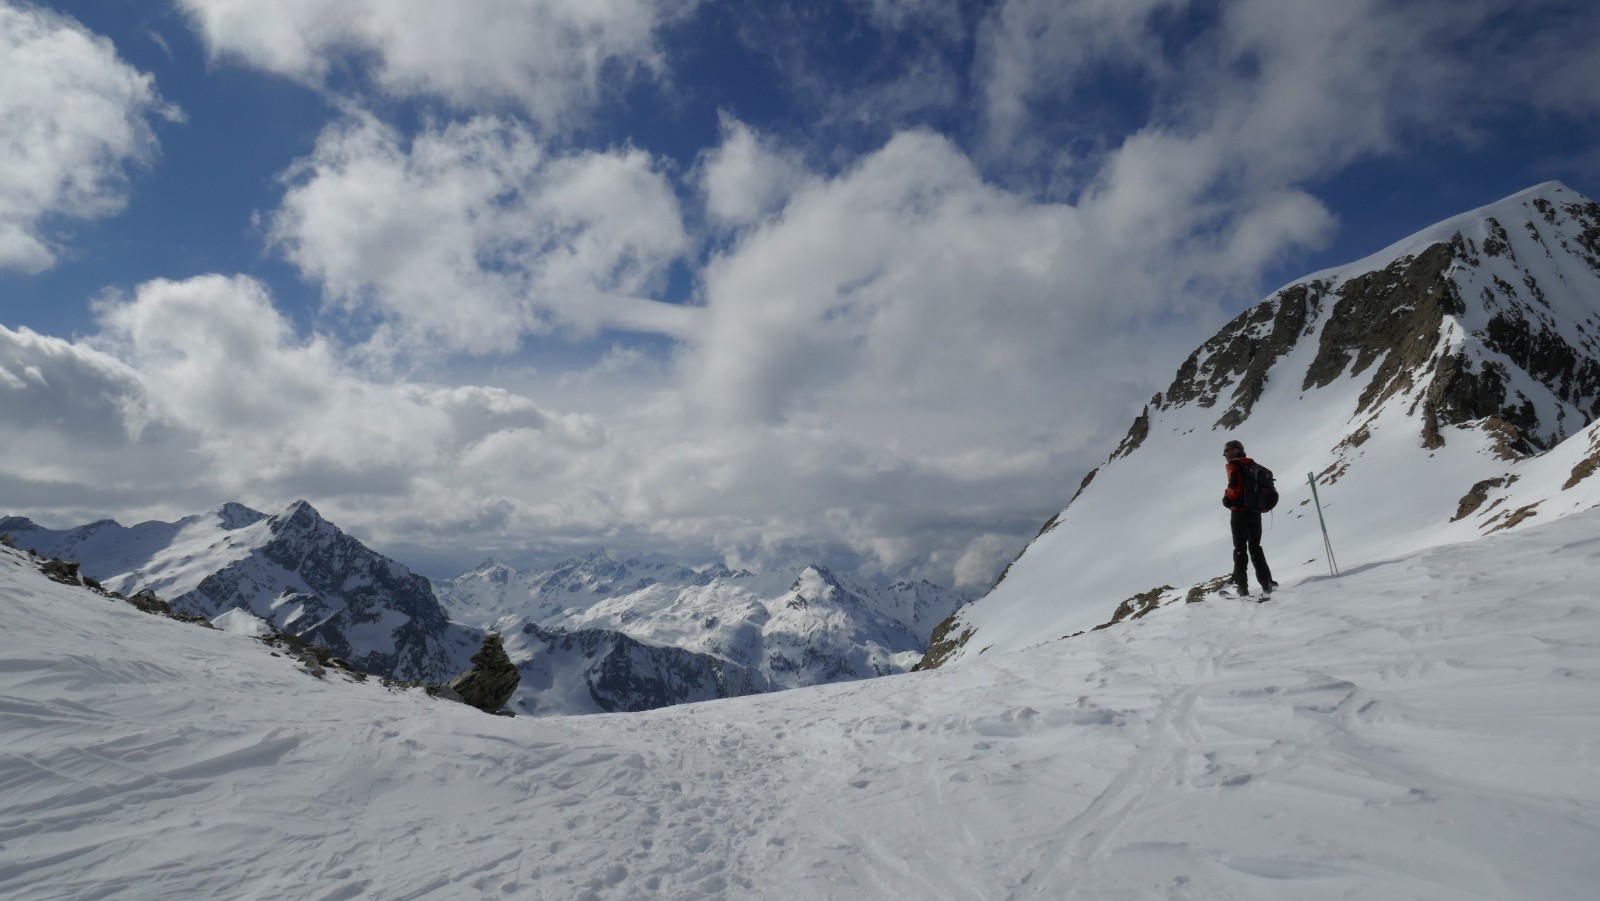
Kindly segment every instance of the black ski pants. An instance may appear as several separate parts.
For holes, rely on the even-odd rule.
[[[1262,517],[1260,512],[1247,510],[1232,510],[1231,515],[1231,527],[1233,542],[1234,569],[1233,581],[1242,593],[1248,591],[1247,567],[1250,562],[1254,563],[1255,572],[1262,590],[1273,584],[1271,573],[1261,544],[1262,528]]]

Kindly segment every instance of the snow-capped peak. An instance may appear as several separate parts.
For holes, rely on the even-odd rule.
[[[349,537],[302,499],[269,516],[232,502],[172,523],[148,522],[129,528],[108,519],[64,531],[20,527],[29,521],[14,517],[16,546],[81,563],[83,573],[126,595],[149,589],[183,612],[213,618],[238,608],[283,630],[326,647],[365,671],[409,679],[443,678],[454,675],[474,641],[468,630],[451,627],[425,579]]]
[[[1285,286],[1276,294],[1296,284],[1318,281],[1341,281],[1349,275],[1366,273],[1382,269],[1397,260],[1416,255],[1434,244],[1451,244],[1457,234],[1470,234],[1481,229],[1490,220],[1515,223],[1547,218],[1546,210],[1557,210],[1568,205],[1588,205],[1594,201],[1557,180],[1551,180],[1536,185],[1467,212],[1456,215],[1424,228],[1361,259],[1306,275]]]

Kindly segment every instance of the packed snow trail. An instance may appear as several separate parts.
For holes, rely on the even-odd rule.
[[[1136,622],[936,671],[632,714],[558,719],[497,718],[416,693],[308,675],[247,637],[180,625],[41,579],[17,556],[0,550],[0,896],[10,898],[796,898],[1545,899],[1591,897],[1600,874],[1600,620],[1600,514],[1587,513],[1534,529],[1357,568],[1342,579],[1303,581],[1264,604],[1233,600],[1164,608]]]

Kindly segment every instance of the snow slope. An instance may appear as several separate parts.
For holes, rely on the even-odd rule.
[[[1268,604],[1211,602],[1172,606],[1116,628],[977,657],[960,667],[633,714],[557,719],[504,718],[378,685],[315,679],[247,636],[181,625],[37,576],[24,556],[0,549],[0,896],[17,900],[74,898],[786,898],[1539,899],[1591,897],[1600,879],[1600,624],[1600,513],[1592,512],[1356,568],[1339,580],[1306,578]]]
[[[1275,473],[1283,500],[1265,520],[1263,544],[1278,582],[1330,572],[1307,475],[1314,475],[1338,563],[1352,567],[1600,506],[1600,431],[1591,425],[1600,409],[1600,204],[1550,182],[1433,227],[1367,259],[1297,281],[1243,314],[1181,364],[1170,388],[1147,405],[1122,444],[989,592],[942,627],[929,663],[970,659],[987,649],[1013,649],[1105,624],[1123,602],[1172,604],[1232,569],[1222,446],[1234,437]]]

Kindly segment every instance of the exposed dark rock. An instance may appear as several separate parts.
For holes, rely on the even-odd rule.
[[[1488,532],[1491,533],[1515,527],[1524,521],[1537,515],[1536,509],[1540,502],[1536,502],[1518,509],[1508,515],[1500,514],[1505,518]]]
[[[1097,631],[1122,622],[1139,619],[1156,609],[1163,594],[1174,590],[1173,586],[1163,585],[1124,600],[1116,609],[1111,620],[1096,627],[1090,631]]]
[[[1525,429],[1533,433],[1540,425],[1532,404],[1512,405],[1507,393],[1508,374],[1499,364],[1489,363],[1475,369],[1465,355],[1457,353],[1439,357],[1427,382],[1428,387],[1419,400],[1423,423],[1423,446],[1433,450],[1445,444],[1441,427],[1495,417],[1516,427],[1519,435]],[[1524,439],[1517,442],[1516,449],[1519,455],[1535,452],[1536,448]]]
[[[1563,204],[1563,209],[1577,222],[1582,223],[1583,227],[1575,239],[1582,250],[1580,251],[1592,268],[1600,270],[1600,202]]]
[[[84,584],[80,575],[80,565],[76,562],[63,560],[58,558],[51,558],[40,564],[40,571],[47,577],[56,582],[69,585],[80,586]]]
[[[1562,489],[1566,490],[1571,488],[1600,470],[1600,444],[1592,446],[1588,455],[1574,466],[1567,481],[1563,484]]]
[[[1190,604],[1202,601],[1204,597],[1223,588],[1232,582],[1232,575],[1223,575],[1191,587],[1185,596],[1185,603]]]
[[[1484,240],[1483,250],[1486,255],[1493,257],[1504,255],[1514,259],[1508,233],[1498,220],[1493,217],[1489,217],[1485,220],[1491,235]]]
[[[1503,476],[1494,478],[1485,479],[1476,483],[1460,500],[1456,514],[1452,517],[1451,521],[1458,521],[1476,512],[1487,499],[1490,491],[1495,488],[1507,487],[1516,480],[1517,476]]]
[[[368,674],[352,667],[349,662],[337,656],[327,647],[307,641],[291,633],[275,630],[258,638],[270,647],[278,647],[288,652],[290,656],[299,660],[310,675],[323,679],[328,671],[332,670],[357,681],[366,681]],[[387,679],[385,683],[401,687],[411,687],[405,683],[391,682]]]
[[[1398,391],[1412,387],[1412,374],[1426,367],[1435,349],[1444,317],[1465,311],[1453,284],[1443,277],[1454,258],[1449,244],[1440,243],[1431,246],[1418,255],[1396,261],[1384,269],[1358,276],[1342,285],[1322,331],[1318,351],[1303,381],[1302,391],[1324,387],[1349,373],[1356,376],[1376,366],[1359,400],[1358,414],[1372,409]]]
[[[1100,467],[1091,470],[1084,476],[1069,502],[1075,501],[1092,482],[1098,474]],[[1042,526],[1038,534],[1042,535],[1054,529],[1059,519],[1059,514]]]
[[[912,667],[913,672],[938,668],[953,654],[968,642],[974,631],[970,626],[956,635],[961,625],[958,611],[940,623],[933,632],[928,650],[921,661]]]
[[[1521,431],[1498,415],[1491,415],[1482,421],[1480,428],[1493,439],[1493,448],[1498,457],[1504,460],[1513,461],[1536,452],[1530,442],[1524,438]]]
[[[472,669],[452,679],[441,694],[491,713],[498,711],[509,702],[520,682],[521,676],[505,651],[501,636],[497,633],[488,633],[480,649],[471,659]]]
[[[1534,322],[1521,313],[1502,311],[1491,318],[1487,327],[1488,345],[1545,385],[1560,399],[1577,407],[1591,421],[1600,415],[1600,362],[1570,346],[1552,329],[1542,322]],[[1510,421],[1527,431],[1537,429],[1537,419],[1520,422],[1508,416]]]
[[[1127,456],[1140,447],[1148,436],[1149,432],[1151,406],[1159,406],[1162,396],[1158,393],[1152,399],[1151,403],[1145,407],[1137,417],[1124,438],[1110,456],[1110,460]],[[1079,488],[1079,494],[1093,475],[1092,471]]]
[[[1344,438],[1334,449],[1338,451],[1347,450],[1353,450],[1362,446],[1372,437],[1368,425],[1364,424]]]
[[[94,579],[83,575],[79,563],[58,558],[46,558],[38,563],[40,572],[57,583],[85,589],[106,598],[124,602],[143,612],[210,628],[209,622],[203,617],[175,611],[152,591],[145,589],[129,597],[113,591],[107,591],[101,583]],[[30,550],[30,558],[37,559],[38,555]]]
[[[1320,310],[1328,286],[1321,282],[1308,282],[1288,288],[1238,316],[1185,360],[1159,406],[1164,409],[1195,402],[1206,409],[1217,404],[1230,387],[1232,403],[1217,424],[1229,429],[1245,421],[1266,386],[1268,372],[1276,361],[1293,349],[1308,324]]]

